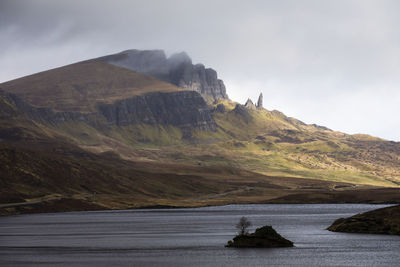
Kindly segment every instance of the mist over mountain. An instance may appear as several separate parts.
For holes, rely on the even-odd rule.
[[[171,83],[182,88],[199,92],[207,99],[214,101],[229,99],[226,93],[226,89],[222,80],[218,79],[217,72],[211,68],[207,68],[202,64],[193,65],[190,57],[184,52],[174,54],[167,58],[163,50],[137,50],[133,49],[124,51],[117,54],[106,56],[98,59],[114,65],[130,69],[140,73],[148,74],[157,78],[163,81]]]

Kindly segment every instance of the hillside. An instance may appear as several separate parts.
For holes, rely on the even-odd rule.
[[[0,160],[4,163],[0,165],[0,215],[68,210],[104,209],[121,209],[158,206],[183,207],[191,207],[237,203],[339,203],[354,202],[359,203],[370,202],[373,198],[375,203],[394,201],[400,202],[400,197],[397,189],[379,188],[336,182],[321,181],[310,179],[269,176],[230,167],[204,167],[181,164],[162,164],[154,162],[135,162],[123,160],[113,153],[92,154],[53,138],[50,143],[41,143],[40,147],[31,147],[29,142],[25,142],[23,147],[17,145],[0,145]]]
[[[150,76],[138,73],[99,61],[89,60],[43,72],[21,78],[1,84],[1,90],[13,93],[18,95],[31,105],[38,107],[45,107],[60,111],[79,112],[86,113],[96,111],[96,104],[101,103],[109,103],[154,91],[161,92],[169,92],[182,91],[182,89],[154,78]]]
[[[389,207],[366,212],[362,214],[358,214],[348,218],[342,218],[335,221],[328,229],[328,230],[336,232],[360,233],[371,234],[385,234],[400,235],[400,206],[392,206],[394,207]]]
[[[262,100],[257,107],[248,102],[245,106],[223,98],[206,101],[204,95],[196,90],[186,90],[151,76],[105,62],[104,58],[86,61],[43,72],[0,84],[0,156],[3,163],[0,176],[2,203],[25,202],[30,204],[16,207],[3,207],[3,214],[53,209],[48,206],[34,207],[32,201],[39,201],[41,205],[51,205],[41,200],[68,201],[51,206],[66,209],[79,209],[79,202],[82,208],[128,208],[157,205],[192,206],[238,203],[288,202],[293,203],[360,202],[395,202],[400,200],[397,191],[400,181],[400,144],[365,135],[349,135],[316,125],[307,125],[278,111],[271,111],[262,107]]]
[[[227,158],[232,160],[241,167],[269,175],[284,175],[314,178],[329,180],[371,184],[378,185],[395,186],[399,183],[400,169],[400,144],[365,135],[350,135],[330,130],[324,127],[313,125],[307,125],[295,119],[287,117],[278,111],[258,110],[246,109],[240,106],[225,102],[225,113],[214,112],[214,117],[218,126],[218,134],[221,141],[212,146]]]

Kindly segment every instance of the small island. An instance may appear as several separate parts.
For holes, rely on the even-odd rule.
[[[287,247],[293,247],[293,242],[284,238],[273,229],[272,226],[264,226],[260,228],[257,228],[255,232],[250,234],[245,229],[252,224],[244,217],[242,217],[236,227],[239,229],[239,234],[227,243],[226,247],[245,248],[264,248]]]
[[[338,232],[356,233],[377,234],[381,234],[400,235],[400,206],[393,206],[391,207],[383,208],[355,215],[351,217],[347,218],[341,218],[336,220],[332,225],[327,228],[329,231]]]

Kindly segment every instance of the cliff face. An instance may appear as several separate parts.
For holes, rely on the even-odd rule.
[[[216,71],[210,68],[205,68],[205,66],[201,64],[193,65],[191,60],[186,53],[182,52],[182,53],[172,55],[168,60],[170,82],[180,87],[199,92],[206,97],[210,97],[214,100],[223,99],[228,99],[225,86],[222,80],[218,79]]]
[[[212,112],[207,106],[203,98],[197,92],[187,91],[181,92],[167,93],[152,93],[118,101],[112,104],[103,104],[99,105],[99,110],[106,119],[109,124],[113,125],[122,126],[133,125],[141,123],[150,124],[173,125],[187,131],[193,129],[216,131],[216,124],[212,116]]]
[[[112,65],[102,61],[90,60],[50,70],[0,84],[0,117],[8,118],[8,114],[18,114],[35,122],[56,127],[60,124],[66,122],[76,122],[83,123],[98,130],[102,135],[109,125],[124,126],[146,124],[156,127],[169,125],[180,128],[185,136],[189,136],[193,130],[200,130],[215,131],[216,125],[210,109],[200,94],[194,91],[188,91],[150,76],[135,72],[131,70]],[[141,54],[145,59],[139,61],[142,70],[152,72],[154,64],[165,55],[161,50],[159,53]],[[151,55],[150,64],[148,60]]]
[[[208,100],[228,99],[225,86],[222,80],[218,79],[217,72],[210,68],[205,68],[205,66],[201,64],[193,65],[189,56],[184,52],[172,55],[168,59],[162,50],[128,50],[120,53],[103,57],[98,59],[109,63],[118,66],[133,70],[137,72],[147,74],[155,77],[159,79],[173,84],[186,89],[196,91],[200,93]]]
[[[16,95],[0,91],[0,118],[9,118],[15,114],[22,114],[27,118],[39,123],[56,126],[61,123],[68,122],[83,122],[95,128],[101,129],[106,125],[125,126],[143,124],[168,126],[169,125],[180,128],[183,132],[185,137],[190,137],[192,130],[216,131],[216,124],[212,115],[212,110],[208,107],[206,103],[199,93],[192,91],[184,91],[167,93],[157,92],[136,96],[114,102],[110,104],[100,103],[97,107],[97,112],[88,113],[70,112],[66,111],[62,112],[57,112],[50,108],[40,108],[32,106]]]
[[[88,121],[87,116],[89,114],[83,114],[76,112],[57,112],[51,109],[52,108],[35,107],[29,104],[17,95],[9,93],[4,92],[0,90],[0,95],[1,99],[7,101],[8,105],[0,105],[0,118],[2,113],[7,114],[8,117],[12,114],[23,114],[27,118],[31,119],[36,122],[44,123],[55,124],[67,121]],[[8,106],[10,111],[6,113],[1,111]],[[10,112],[12,109],[12,113]]]

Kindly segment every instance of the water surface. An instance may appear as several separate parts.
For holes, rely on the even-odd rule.
[[[388,266],[400,266],[400,236],[395,236],[333,233],[325,230],[335,219],[382,207],[377,205],[349,204],[287,205],[269,205],[235,205],[190,209],[133,210],[56,213],[0,217],[0,266],[165,266]],[[295,243],[295,248],[259,249],[243,249],[225,248],[224,244],[235,235],[235,224],[241,216],[246,216],[254,223],[251,230],[264,225],[271,225],[282,235]]]

